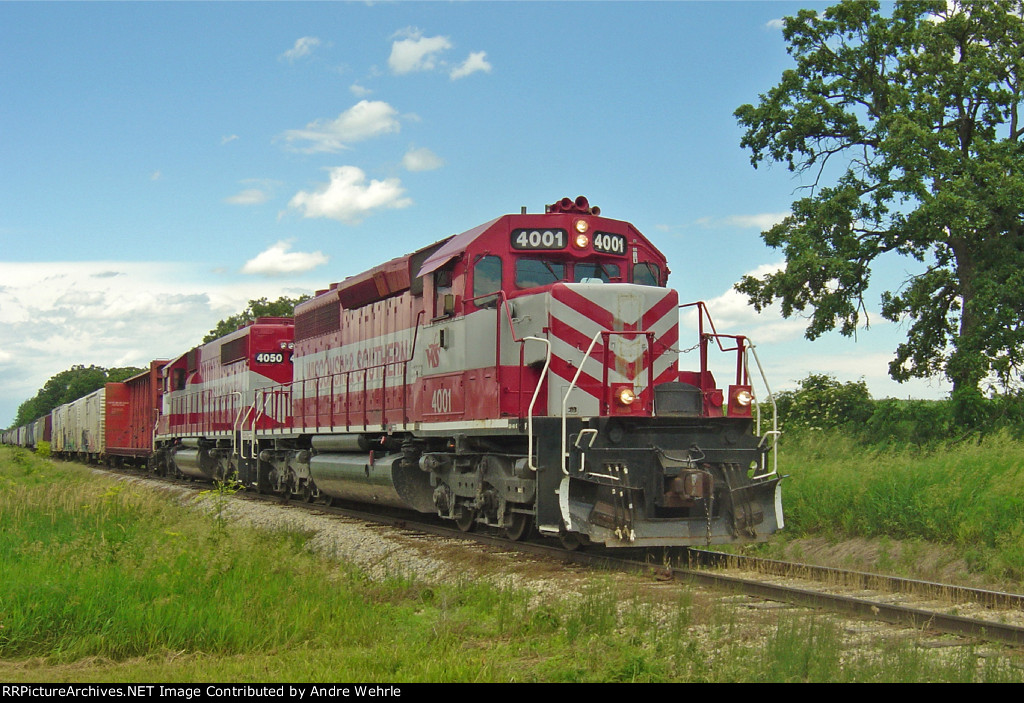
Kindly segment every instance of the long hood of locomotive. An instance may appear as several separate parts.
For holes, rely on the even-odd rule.
[[[417,327],[408,319],[386,320],[366,330],[352,330],[296,345],[291,393],[297,429],[339,428],[344,431],[386,424],[393,427],[424,423],[472,423],[473,428],[507,426],[511,418],[524,416],[538,382],[544,389],[534,409],[534,415],[561,415],[564,399],[568,416],[624,415],[651,416],[654,386],[677,378],[678,298],[674,290],[640,285],[566,283],[512,299],[509,310],[501,306],[479,309],[468,314],[434,320]],[[611,405],[611,393],[629,386],[638,398],[630,408]],[[519,343],[526,336],[549,340],[551,347],[551,363],[547,378],[540,378],[547,346],[534,340]]]

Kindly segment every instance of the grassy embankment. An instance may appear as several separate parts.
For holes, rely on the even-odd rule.
[[[791,476],[784,482],[783,497],[787,522],[786,539],[815,536],[838,540],[857,537],[946,545],[966,563],[968,569],[1010,583],[1024,581],[1024,443],[1007,429],[977,441],[933,445],[929,448],[873,448],[857,442],[841,431],[821,432],[806,430],[784,434],[780,454],[781,471]]]
[[[100,476],[72,464],[55,464],[20,450],[1,448],[0,467],[0,681],[48,681],[388,681],[931,681],[1024,680],[1020,662],[997,656],[979,657],[974,648],[927,649],[905,642],[874,642],[847,649],[846,633],[823,616],[797,616],[776,610],[744,615],[712,598],[690,593],[665,603],[641,592],[642,578],[627,588],[602,578],[559,602],[471,577],[457,584],[419,582],[399,575],[373,582],[357,569],[307,552],[304,533],[246,531],[145,488]]]

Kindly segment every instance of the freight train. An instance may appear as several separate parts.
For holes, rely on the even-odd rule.
[[[662,253],[629,222],[606,218],[582,196],[548,205],[543,213],[507,214],[329,286],[295,308],[293,318],[263,318],[173,359],[153,361],[148,371],[56,410],[30,430],[36,438],[51,432],[53,451],[62,456],[145,462],[154,472],[212,480],[236,480],[249,489],[320,501],[356,501],[437,514],[466,531],[485,524],[519,540],[532,533],[559,538],[569,548],[591,543],[612,547],[677,546],[763,541],[784,525],[775,447],[778,434],[770,391],[759,401],[752,378],[763,375],[748,337],[717,333],[704,303],[680,304],[676,291],[667,287],[669,269]],[[686,309],[697,322],[697,368],[680,370],[680,317]],[[712,353],[724,354],[731,378],[720,388],[709,366]],[[18,428],[4,434],[4,442],[27,444]]]

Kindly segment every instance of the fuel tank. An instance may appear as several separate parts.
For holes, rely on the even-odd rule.
[[[216,461],[210,455],[206,448],[192,448],[182,447],[173,453],[173,462],[181,473],[192,477],[210,480],[215,478]]]
[[[375,504],[430,513],[436,512],[432,497],[433,489],[430,485],[429,476],[415,465],[407,467],[403,462],[404,456],[400,453],[374,458],[368,453],[329,452],[312,456],[309,466],[310,474],[321,493],[338,499]]]

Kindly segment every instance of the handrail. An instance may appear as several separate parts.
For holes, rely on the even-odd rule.
[[[238,397],[238,409],[234,420],[232,424],[232,456],[237,455],[243,456],[239,453],[236,438],[242,432],[242,428],[244,424],[244,419],[242,419],[243,409],[247,415],[249,410],[249,406],[242,407],[242,392],[235,391],[230,394]]]
[[[522,338],[521,349],[525,349],[525,341],[532,340],[543,342],[546,346],[546,354],[544,366],[530,402],[527,415],[528,443],[528,468],[534,472],[538,471],[538,467],[534,464],[533,451],[533,443],[534,439],[533,430],[533,416],[534,408],[544,381],[546,379],[550,364],[552,353],[550,340],[538,337],[530,336]]]
[[[402,422],[407,424],[409,420],[408,409],[408,364],[414,360],[420,327],[424,313],[422,309],[417,314],[414,324],[411,328],[413,334],[409,354],[406,358],[386,361],[377,364],[309,377],[286,384],[280,384],[283,390],[286,386],[292,392],[297,385],[301,385],[302,397],[303,401],[310,400],[307,391],[307,384],[312,383],[314,387],[313,404],[314,422],[319,426],[321,419],[321,382],[329,381],[327,420],[331,427],[335,426],[337,414],[334,408],[336,381],[343,378],[345,382],[344,424],[347,430],[351,425],[351,398],[352,374],[362,374],[361,387],[358,391],[362,398],[362,419],[364,428],[368,427],[371,412],[369,400],[369,374],[378,369],[382,369],[380,389],[381,393],[380,407],[371,411],[375,413],[379,412],[382,429],[386,426],[388,406],[387,393],[388,368],[401,366],[402,386]],[[303,408],[301,426],[293,428],[305,430],[310,428],[305,418],[309,412]],[[295,413],[292,414],[294,424]]]
[[[567,404],[569,395],[575,388],[586,361],[590,358],[594,345],[599,338],[609,338],[614,335],[618,336],[633,335],[646,337],[648,342],[647,347],[648,392],[653,393],[654,372],[653,367],[654,363],[653,348],[654,333],[646,330],[601,330],[596,333],[583,357],[580,361],[576,372],[562,400],[562,428],[561,433],[562,457],[561,461],[563,473],[568,475],[567,465]],[[602,392],[608,388],[607,369],[607,360],[602,364],[604,371],[602,382]],[[611,345],[610,340],[604,344],[604,352],[606,357]],[[601,400],[600,411],[604,413],[606,400]]]
[[[770,472],[755,476],[755,478],[768,478],[778,474],[778,437],[782,434],[778,428],[778,413],[775,397],[772,392],[762,365],[756,352],[756,346],[749,337],[741,335],[727,335],[718,333],[706,305],[703,301],[681,305],[679,309],[696,306],[698,310],[698,329],[701,358],[700,379],[702,392],[706,392],[705,384],[708,368],[707,347],[708,342],[713,339],[723,353],[737,351],[736,385],[751,385],[749,356],[753,356],[761,381],[767,393],[766,401],[772,404],[772,428],[762,434],[761,423],[761,405],[755,393],[755,433],[761,437],[761,445],[768,441],[769,437],[776,438],[771,447],[772,455],[772,466]],[[722,339],[731,339],[735,341],[735,346],[727,348],[722,344]],[[711,329],[710,333],[704,333],[704,321],[705,317]]]
[[[604,329],[595,334],[588,348],[580,362],[579,366],[562,400],[561,447],[561,466],[563,474],[568,475],[567,462],[567,448],[566,444],[567,440],[567,404],[569,395],[575,387],[586,361],[589,357],[597,341],[604,333]]]
[[[776,440],[771,445],[772,457],[772,468],[771,472],[754,476],[754,478],[765,478],[777,475],[778,471],[778,439],[782,432],[778,428],[778,414],[776,400],[770,388],[767,378],[756,351],[756,346],[748,339],[747,349],[745,353],[753,356],[763,383],[767,392],[767,400],[771,402],[772,410],[772,429],[766,431],[762,437],[761,443],[764,443],[770,435]],[[756,422],[755,426],[756,434],[761,435],[761,403],[756,401]]]

